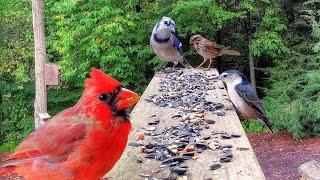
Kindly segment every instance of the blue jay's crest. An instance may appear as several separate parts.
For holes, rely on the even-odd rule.
[[[163,16],[161,20],[162,21],[163,21],[165,25],[174,25],[175,27],[175,22],[169,17]]]
[[[166,28],[172,32],[170,33],[174,33],[175,31],[175,22],[170,18],[165,16],[163,17],[162,18],[159,22],[158,21],[155,27],[155,30],[158,31],[160,29],[164,29]]]

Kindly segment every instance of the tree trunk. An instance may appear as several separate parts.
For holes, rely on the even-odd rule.
[[[251,84],[254,90],[256,91],[256,83],[255,72],[255,68],[254,59],[252,53],[250,49],[250,45],[252,44],[252,27],[251,18],[251,14],[252,13],[248,12],[248,34],[247,32],[248,36],[248,49],[249,47],[248,52],[249,52],[248,55],[249,61],[250,77]]]
[[[227,64],[224,60],[223,62],[223,57],[221,56],[219,56],[213,60],[214,63],[216,68],[221,72],[225,71],[226,65]],[[219,29],[216,33],[216,37],[215,40],[217,44],[223,44],[223,38],[224,40],[223,33],[223,28]],[[226,64],[223,64],[224,63]]]
[[[44,21],[44,4],[42,0],[32,0],[32,9],[33,21],[34,41],[35,47],[34,51],[35,61],[35,82],[36,86],[35,99],[34,107],[35,109],[34,113],[35,121],[35,128],[37,128],[44,124],[44,122],[40,119],[39,114],[43,113],[47,113],[47,95],[45,81],[45,63],[47,59],[46,54],[45,40]]]

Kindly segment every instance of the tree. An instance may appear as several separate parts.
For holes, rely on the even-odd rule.
[[[35,61],[35,78],[36,84],[35,101],[34,106],[35,128],[37,128],[44,124],[43,120],[40,117],[41,114],[47,113],[47,94],[45,78],[45,63],[47,60],[46,54],[45,39],[44,16],[44,4],[42,0],[32,0],[33,27],[34,34],[35,54],[34,52],[35,56],[34,55]]]
[[[320,106],[320,72],[319,70],[320,58],[316,48],[319,41],[319,31],[317,23],[313,20],[319,21],[320,16],[318,13],[319,3],[313,2],[312,1],[295,3],[295,1],[288,1],[294,10],[294,20],[289,23],[288,30],[284,36],[290,50],[290,54],[279,56],[275,59],[276,66],[269,70],[270,80],[270,85],[267,89],[267,96],[264,102],[269,116],[278,129],[285,129],[292,133],[295,138],[303,138],[320,135],[320,111],[318,107]]]

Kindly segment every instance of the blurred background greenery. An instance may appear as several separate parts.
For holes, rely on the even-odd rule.
[[[228,57],[219,57],[214,65],[220,72],[230,68],[237,69],[243,72],[249,77],[248,54],[253,53],[256,69],[257,91],[263,102],[270,120],[278,130],[286,130],[292,133],[295,138],[303,138],[320,135],[320,25],[320,2],[315,0],[170,0],[59,0],[45,0],[45,14],[46,38],[48,57],[50,61],[59,64],[62,68],[62,84],[58,87],[50,87],[48,97],[48,105],[49,113],[53,115],[75,103],[81,95],[84,79],[87,75],[90,68],[94,66],[102,69],[122,82],[125,86],[142,93],[153,75],[155,70],[164,66],[163,62],[154,55],[149,45],[149,37],[155,23],[163,16],[168,16],[176,21],[177,35],[180,39],[187,54],[187,58],[195,67],[202,59],[188,43],[190,37],[195,33],[200,34],[223,45],[240,51],[242,55],[236,58]],[[27,0],[1,0],[0,6],[0,92],[4,98],[0,109],[0,152],[12,150],[33,128],[34,71],[31,2]],[[249,132],[263,131],[263,127],[259,124],[249,121],[244,123],[245,129]],[[249,41],[251,35],[253,41]]]

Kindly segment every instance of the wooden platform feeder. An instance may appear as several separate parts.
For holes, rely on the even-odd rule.
[[[219,116],[210,112],[206,112],[206,118],[214,119],[217,123],[210,125],[210,129],[205,129],[201,131],[202,133],[219,132],[223,131],[233,133],[240,134],[242,137],[227,139],[218,139],[222,144],[230,144],[233,146],[232,150],[233,158],[231,162],[227,163],[221,163],[222,167],[216,170],[210,170],[209,168],[219,156],[218,152],[206,150],[199,154],[197,159],[184,162],[184,165],[188,166],[188,171],[184,176],[178,177],[178,179],[207,180],[211,179],[222,180],[264,180],[265,177],[254,153],[254,152],[242,127],[239,119],[233,108],[229,108],[229,110],[225,111],[225,116]],[[136,140],[136,133],[146,126],[150,116],[155,116],[161,121],[157,126],[157,131],[169,126],[179,123],[170,116],[178,109],[166,107],[159,107],[145,101],[150,95],[158,92],[161,78],[168,81],[170,79],[165,79],[164,75],[158,73],[153,78],[143,94],[140,100],[131,113],[131,121],[133,129],[129,137],[128,143]],[[128,146],[121,158],[111,172],[106,177],[113,179],[120,180],[161,179],[162,174],[161,165],[161,161],[157,161],[153,159],[144,159],[142,163],[138,163],[137,159],[142,153],[138,152],[137,148]],[[206,100],[222,103],[227,107],[233,107],[227,96],[226,89],[221,81],[216,81],[215,86],[220,87],[207,92]],[[218,71],[214,69],[206,71],[195,69],[185,69],[182,73],[194,73],[203,72],[218,75]],[[146,135],[144,142],[150,141],[150,137]]]

